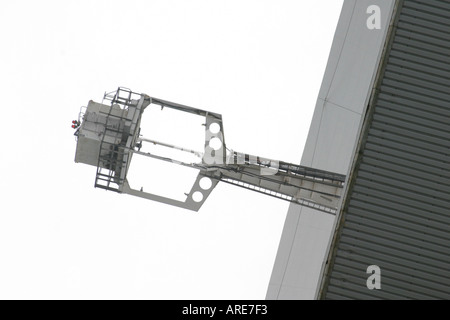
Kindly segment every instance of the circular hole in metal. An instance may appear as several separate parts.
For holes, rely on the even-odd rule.
[[[201,202],[203,199],[203,194],[199,191],[197,191],[193,193],[192,198],[194,202]]]
[[[210,146],[206,146],[205,148],[205,152],[202,158],[203,162],[210,165],[215,163],[215,152]]]
[[[211,188],[212,184],[212,180],[208,177],[204,177],[200,179],[199,183],[200,187],[204,190],[207,190]]]
[[[219,138],[215,137],[213,137],[209,142],[209,146],[214,150],[219,150],[222,146],[222,142]]]
[[[220,125],[217,123],[211,123],[209,127],[209,131],[213,134],[216,134],[220,132]]]

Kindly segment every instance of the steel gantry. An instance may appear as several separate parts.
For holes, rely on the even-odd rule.
[[[216,185],[220,181],[333,214],[335,213],[345,180],[344,175],[233,151],[225,146],[224,129],[221,114],[186,106],[137,93],[125,88],[120,87],[116,91],[105,93],[103,102],[109,101],[109,105],[90,101],[87,106],[73,122],[77,139],[75,161],[96,166],[95,187],[161,202],[194,211],[198,211]],[[185,201],[176,200],[133,188],[128,183],[127,174],[134,154],[174,163],[200,170],[189,193],[186,193]],[[140,125],[144,110],[153,105],[189,113],[204,117],[205,135],[204,151],[197,151],[143,137],[140,133]],[[198,162],[184,162],[141,150],[144,144],[152,144],[193,154],[198,157]]]

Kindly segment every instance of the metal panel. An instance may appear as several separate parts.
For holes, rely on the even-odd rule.
[[[324,272],[319,298],[330,299],[450,299],[450,96],[449,92],[450,82],[450,38],[450,3],[446,1],[403,0],[398,13],[396,27],[390,48],[385,57],[386,64],[361,134],[359,151],[355,156],[352,175],[328,258],[329,263]],[[368,276],[366,270],[369,265],[378,265],[381,270],[381,289],[368,289],[366,283]]]
[[[348,172],[365,110],[367,106],[385,41],[395,2],[394,0],[345,0],[333,41],[327,65],[318,97],[312,121],[301,162],[302,165],[323,169],[344,174]],[[322,266],[335,221],[333,217],[324,215],[318,211],[292,204],[289,209],[284,226],[266,298],[271,299],[314,299]],[[372,5],[379,5],[381,13],[381,30],[370,30],[365,26],[368,17],[367,8]]]

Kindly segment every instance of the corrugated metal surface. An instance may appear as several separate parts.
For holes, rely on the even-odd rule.
[[[352,181],[334,241],[331,247],[330,265],[326,272],[320,298],[339,299],[450,299],[450,89],[450,2],[431,0],[406,0],[401,3],[391,48],[387,53],[385,68],[381,80],[377,97],[368,117],[370,123],[366,126]],[[369,290],[365,284],[369,275],[365,272],[369,265],[378,265],[381,269],[381,289]]]

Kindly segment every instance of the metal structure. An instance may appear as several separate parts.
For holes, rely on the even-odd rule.
[[[345,179],[345,175],[307,167],[232,151],[226,147],[225,143],[222,116],[216,113],[186,106],[137,93],[125,88],[118,88],[117,91],[104,94],[104,100],[109,101],[110,105],[90,101],[86,109],[81,112],[78,119],[73,121],[73,126],[76,130],[77,144],[75,161],[95,166],[97,167],[95,187],[115,192],[129,194],[191,210],[198,211],[218,182],[221,181],[332,214],[335,214]],[[184,202],[131,188],[127,176],[133,155],[140,155],[200,170],[197,177]],[[194,114],[205,118],[205,143],[203,152],[195,151],[140,136],[140,122],[145,109],[153,106],[157,106]],[[193,163],[183,162],[148,152],[142,152],[141,148],[145,142],[190,153],[199,157],[199,162]]]
[[[320,214],[309,208],[290,205],[267,293],[267,299],[450,299],[450,133],[449,57],[450,47],[450,2],[437,0],[345,0],[334,38],[301,164],[346,174],[347,179],[336,218]],[[374,4],[379,8],[380,29],[369,29]],[[370,286],[373,266],[378,267],[379,287]]]
[[[342,207],[321,279],[318,299],[450,299],[450,96],[449,92],[450,78],[449,56],[450,48],[450,5],[449,1],[429,0],[397,0],[397,7],[379,79],[376,85],[350,173]],[[381,271],[381,289],[369,290],[366,282],[369,275],[366,270],[369,265],[378,265]]]
[[[387,37],[395,0],[344,0],[343,5],[336,28],[321,86],[318,92],[315,109],[304,149],[299,151],[302,155],[300,165],[318,168],[347,175],[347,179],[341,202],[349,183],[351,162],[356,149],[360,130],[366,114],[366,108],[370,101],[371,94]],[[266,296],[267,299],[315,299],[322,267],[327,261],[327,252],[332,234],[335,228],[335,216],[322,214],[313,209],[292,204],[289,207],[281,236]],[[371,21],[372,12],[367,9],[376,4],[380,10],[380,29],[369,29],[366,23]]]

